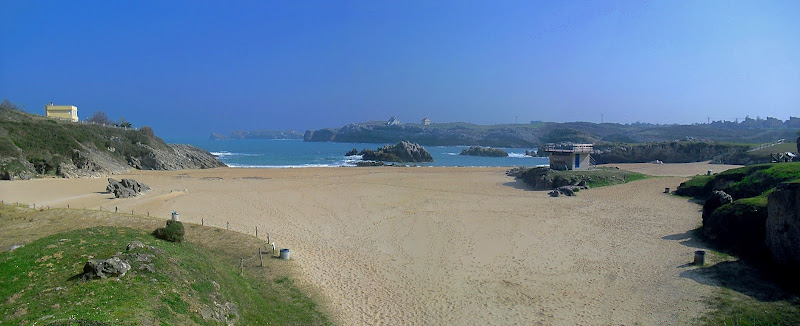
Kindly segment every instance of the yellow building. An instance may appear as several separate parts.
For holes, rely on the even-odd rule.
[[[45,106],[46,116],[55,118],[71,120],[75,122],[79,121],[77,110],[77,106],[63,105],[55,105],[51,102]]]

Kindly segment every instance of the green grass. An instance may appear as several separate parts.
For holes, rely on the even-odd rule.
[[[626,183],[639,180],[647,179],[653,177],[644,174],[622,170],[603,168],[599,168],[595,170],[587,170],[553,171],[556,176],[560,176],[569,179],[586,180],[587,185],[592,188],[607,186]]]
[[[37,174],[56,174],[59,163],[74,160],[74,150],[82,149],[82,145],[104,152],[108,155],[123,161],[130,157],[140,157],[147,154],[147,150],[137,144],[143,144],[162,149],[168,148],[162,140],[149,134],[143,130],[124,129],[62,121],[12,110],[0,110],[0,158],[21,156],[26,160],[34,164]]]
[[[43,237],[11,252],[0,253],[0,317],[0,324],[33,324],[45,316],[47,322],[62,321],[67,325],[73,319],[117,325],[141,324],[145,321],[163,325],[190,325],[225,324],[218,321],[203,319],[199,311],[213,311],[218,303],[232,302],[238,310],[239,325],[287,325],[330,324],[312,299],[302,292],[280,265],[288,262],[265,257],[265,267],[253,267],[256,263],[251,262],[242,277],[238,268],[238,256],[233,257],[227,243],[230,239],[226,232],[202,231],[207,243],[202,245],[188,241],[177,243],[158,240],[146,230],[123,227],[100,226],[63,232]],[[125,252],[126,245],[134,239],[161,249],[163,254],[142,248],[133,252],[152,253],[155,273],[139,269],[144,263],[131,260],[132,269],[124,277],[86,281],[82,281],[79,276],[86,261],[91,258],[108,258],[119,252]],[[2,207],[2,219],[26,222],[33,225],[49,211],[33,211],[7,206]],[[215,247],[213,238],[215,234],[222,238]],[[198,225],[189,229],[187,233],[201,229]],[[235,317],[234,312],[227,312],[231,317]]]
[[[743,326],[758,325],[800,325],[800,300],[796,297],[786,300],[770,301],[764,302],[735,291],[724,288],[718,288],[713,296],[705,300],[707,305],[711,308],[710,312],[700,318],[700,322],[705,325],[739,325]]]

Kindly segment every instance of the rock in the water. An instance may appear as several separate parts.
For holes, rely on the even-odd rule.
[[[766,223],[766,237],[765,241],[766,245],[772,254],[775,261],[789,270],[800,271],[800,183],[785,183],[778,186],[768,197],[768,215]]]
[[[460,155],[478,156],[493,157],[507,157],[508,153],[501,149],[485,147],[477,146],[472,146],[468,149],[463,149]]]
[[[119,277],[124,276],[131,267],[130,264],[117,257],[113,257],[108,259],[93,259],[88,261],[85,265],[83,271],[84,271],[83,278],[87,280],[96,278]]]
[[[355,148],[351,149],[353,150],[348,151],[345,155],[346,156],[351,156],[358,155],[358,150]]]
[[[387,145],[374,151],[368,149],[362,150],[361,155],[364,160],[399,162],[432,162],[433,159],[430,153],[422,146],[416,143],[411,143],[407,141],[403,141],[394,145]]]
[[[107,186],[106,191],[114,194],[116,198],[126,198],[133,197],[139,194],[139,193],[151,190],[149,186],[138,182],[132,179],[122,179],[121,181],[117,181],[111,178],[108,178],[109,185]]]

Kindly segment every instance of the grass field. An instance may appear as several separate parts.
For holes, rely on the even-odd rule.
[[[163,220],[104,212],[65,209],[35,210],[5,205],[0,208],[0,248],[7,249],[11,243],[26,245],[13,251],[0,253],[0,315],[4,316],[0,324],[22,324],[51,323],[69,325],[118,325],[122,324],[185,325],[225,324],[233,320],[242,325],[325,325],[330,323],[312,298],[292,281],[292,263],[274,258],[271,253],[264,255],[264,267],[259,266],[258,248],[267,244],[253,237],[219,229],[186,224],[187,237],[183,243],[173,243],[157,239],[151,235],[152,229],[163,224]],[[80,277],[86,260],[94,258],[109,258],[119,252],[129,256],[132,268],[124,277],[84,281]],[[130,253],[125,251],[126,245],[135,239],[156,249],[139,249]],[[246,258],[243,271],[239,269],[240,257]]]

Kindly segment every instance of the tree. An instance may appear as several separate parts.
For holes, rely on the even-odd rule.
[[[0,101],[0,109],[7,109],[19,111],[22,111],[22,107],[20,107],[7,99],[2,99],[4,100]]]
[[[129,122],[123,117],[121,117],[117,123],[115,125],[119,127],[130,128],[132,128],[132,124]]]
[[[110,119],[106,113],[102,111],[97,111],[85,121],[97,124],[108,125],[112,124],[112,123]]]

